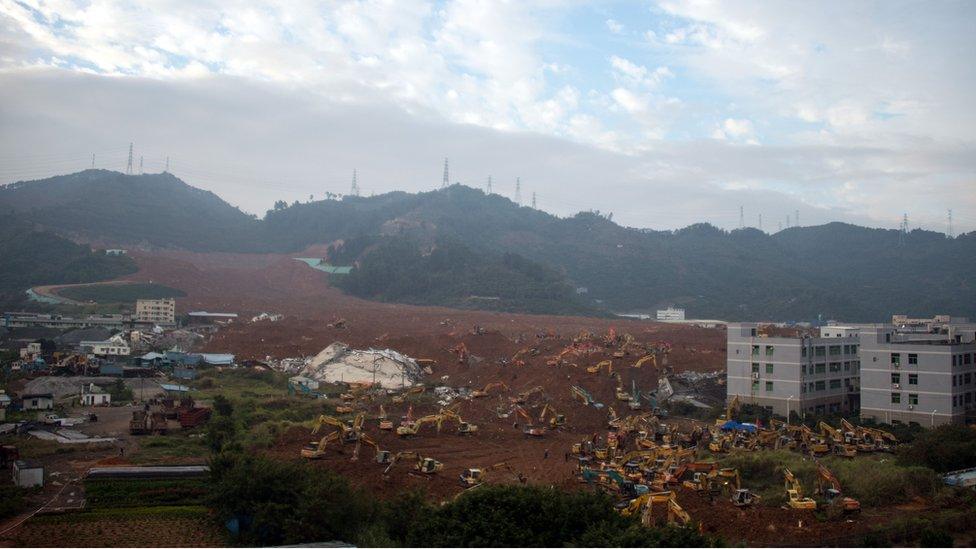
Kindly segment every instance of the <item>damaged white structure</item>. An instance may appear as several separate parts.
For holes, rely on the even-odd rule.
[[[378,350],[374,349],[362,350],[355,350],[340,342],[335,342],[310,359],[301,372],[304,376],[326,383],[374,384],[385,389],[396,389],[412,386],[422,382],[423,371],[414,359],[390,349]]]

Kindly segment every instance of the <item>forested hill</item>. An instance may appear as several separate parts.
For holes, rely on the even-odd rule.
[[[976,317],[976,232],[949,239],[938,233],[916,230],[902,237],[898,231],[866,228],[840,223],[788,229],[771,235],[752,229],[727,232],[703,223],[675,231],[646,231],[622,227],[597,213],[581,213],[565,219],[517,205],[503,197],[458,185],[442,190],[416,194],[401,192],[277,206],[260,221],[231,207],[213,194],[195,189],[168,174],[131,176],[100,170],[0,188],[0,210],[30,211],[34,220],[58,230],[115,241],[187,248],[202,251],[298,251],[311,244],[347,239],[346,249],[336,250],[336,262],[362,265],[342,285],[358,295],[393,300],[454,304],[485,290],[491,298],[493,280],[533,281],[506,297],[513,303],[539,295],[540,284],[557,284],[543,309],[558,301],[578,301],[613,311],[649,311],[669,303],[685,307],[696,318],[799,320],[823,317],[856,321],[880,321],[897,312],[922,315],[943,313]],[[392,257],[409,258],[411,267],[395,271],[403,276],[377,276],[376,265],[390,265]],[[458,253],[445,256],[466,258],[461,263],[431,263],[429,252],[448,245]],[[106,204],[90,204],[93,188],[107,188],[116,192],[96,195]],[[132,212],[149,208],[153,211],[152,222]],[[441,269],[431,276],[405,276],[434,269]],[[52,214],[66,208],[74,210],[67,218]],[[586,289],[573,299],[565,288]],[[34,196],[55,195],[35,205]],[[496,278],[499,269],[512,278]],[[418,252],[406,255],[404,245]]]
[[[135,263],[127,256],[106,256],[103,251],[93,251],[86,246],[77,244],[50,232],[37,230],[29,223],[9,215],[0,216],[0,304],[5,305],[19,304],[25,300],[25,290],[35,285],[94,282],[113,278],[136,271]]]

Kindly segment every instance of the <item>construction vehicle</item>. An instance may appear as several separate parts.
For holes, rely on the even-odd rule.
[[[627,402],[631,401],[631,395],[624,388],[622,378],[619,372],[613,375],[617,378],[617,385],[615,391],[615,395],[618,400],[622,401]]]
[[[327,444],[337,441],[341,444],[356,444],[353,460],[358,459],[358,452],[360,440],[363,436],[362,427],[365,420],[365,414],[360,412],[350,425],[334,416],[320,415],[312,431],[313,435],[319,432],[322,427],[328,425],[337,429],[323,436],[319,441],[311,441],[301,449],[301,457],[308,459],[319,459],[325,455]]]
[[[657,368],[657,360],[655,354],[647,354],[639,359],[634,363],[633,368],[641,368],[645,363],[650,362],[652,363],[653,367]]]
[[[473,390],[470,394],[470,398],[480,398],[489,396],[491,390],[498,388],[502,388],[506,391],[510,390],[507,384],[498,380],[497,382],[488,383],[483,389],[477,390]]]
[[[654,504],[666,504],[668,524],[688,525],[691,521],[691,517],[678,503],[674,491],[665,491],[644,494],[630,501],[620,512],[623,516],[633,516],[640,511],[642,525],[649,527],[654,526],[653,513]]]
[[[823,465],[818,462],[817,488],[815,492],[825,498],[827,505],[838,506],[846,513],[855,513],[860,512],[861,506],[859,501],[853,498],[843,496],[839,482],[832,472]]]
[[[409,460],[414,461],[413,469],[418,472],[425,474],[433,474],[443,469],[443,463],[429,457],[422,457],[415,451],[400,451],[390,461],[388,466],[384,471],[384,475],[389,473],[397,463],[403,460]]]
[[[728,421],[735,419],[737,416],[741,405],[738,395],[735,395],[728,403],[726,409],[725,414],[716,420],[716,426],[722,426]]]
[[[518,393],[514,399],[513,399],[516,404],[525,404],[532,396],[536,394],[540,394],[544,393],[544,388],[541,386],[536,386],[525,391]]]
[[[533,349],[530,348],[524,348],[517,351],[512,357],[509,362],[513,365],[520,367],[525,366],[525,361],[520,358],[523,355],[527,353]]]
[[[611,360],[605,360],[600,362],[593,366],[587,367],[586,371],[591,374],[597,374],[601,369],[606,368],[609,375],[613,376],[613,364]]]
[[[591,406],[597,409],[601,409],[605,406],[601,403],[597,402],[588,391],[578,386],[571,386],[571,392],[573,397],[581,401],[584,405]]]
[[[760,499],[760,496],[741,486],[741,478],[737,469],[733,468],[722,468],[715,472],[711,480],[713,486],[726,493],[734,505],[738,507],[744,507],[752,505],[756,501]]]
[[[430,415],[424,416],[406,425],[402,424],[396,428],[396,434],[401,437],[405,437],[417,435],[422,427],[427,424],[436,424],[438,427],[438,432],[441,424],[448,418],[441,414],[432,414]]]
[[[394,424],[392,420],[388,419],[387,414],[383,405],[381,403],[380,407],[380,411],[377,417],[378,421],[378,429],[386,431],[390,431],[394,429]]]
[[[490,478],[490,473],[499,469],[503,469],[512,473],[515,479],[522,483],[526,482],[526,477],[506,462],[500,462],[485,468],[469,468],[464,470],[459,476],[460,485],[465,488],[472,488],[482,484]]]
[[[519,416],[526,420],[527,424],[523,431],[524,434],[528,437],[541,438],[546,435],[546,430],[542,427],[534,427],[532,416],[523,408],[519,405],[515,405],[514,411]]]
[[[459,344],[452,348],[448,350],[457,355],[457,362],[460,364],[467,364],[469,357],[469,353],[467,348],[464,342],[460,342]]]
[[[440,431],[442,422],[448,420],[458,421],[457,434],[462,435],[467,435],[476,433],[478,429],[477,425],[464,421],[456,411],[451,409],[442,410],[437,424],[438,432]]]
[[[801,483],[792,473],[789,469],[784,468],[783,472],[785,481],[785,488],[787,492],[788,502],[788,506],[794,509],[811,510],[815,510],[817,507],[816,501],[811,498],[803,496],[802,487]]]
[[[549,416],[548,424],[550,429],[555,429],[558,427],[565,425],[566,421],[565,415],[558,413],[550,403],[547,403],[542,410],[539,417],[539,422],[545,424],[547,416]]]

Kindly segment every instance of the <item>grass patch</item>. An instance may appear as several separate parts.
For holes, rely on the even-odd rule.
[[[81,302],[112,303],[120,303],[133,302],[139,299],[156,299],[184,297],[186,293],[178,289],[159,284],[149,283],[134,283],[130,284],[96,284],[66,287],[56,291],[59,296]]]
[[[728,455],[718,460],[722,467],[733,467],[738,469],[742,480],[742,486],[751,490],[761,496],[763,505],[777,507],[786,503],[785,480],[783,474],[784,468],[788,468],[802,483],[805,495],[812,495],[815,489],[816,468],[813,462],[796,453],[785,450],[775,451],[745,452]]]
[[[152,506],[87,509],[79,512],[53,515],[37,515],[31,519],[31,523],[46,524],[65,524],[106,520],[133,521],[149,518],[160,519],[208,519],[212,513],[207,507],[200,505],[172,505],[168,506]]]
[[[90,509],[139,508],[204,505],[208,491],[206,479],[97,479],[85,481],[85,494]]]
[[[130,458],[134,463],[143,464],[172,460],[174,458],[199,458],[201,462],[207,458],[209,451],[202,436],[190,436],[184,433],[170,435],[156,436],[148,436],[139,439],[139,450],[133,453]]]

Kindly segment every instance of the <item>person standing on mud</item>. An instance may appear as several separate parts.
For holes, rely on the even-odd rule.
[[[549,450],[547,447],[544,452],[544,459],[548,459],[549,455]]]

